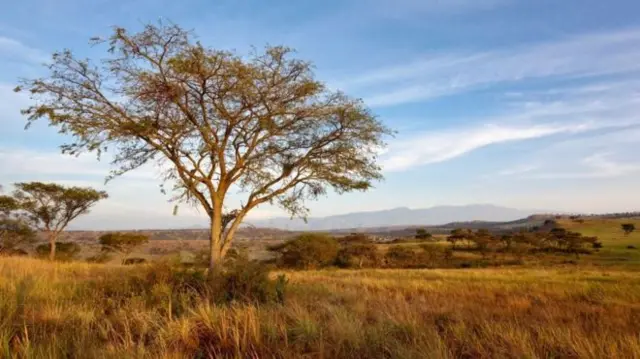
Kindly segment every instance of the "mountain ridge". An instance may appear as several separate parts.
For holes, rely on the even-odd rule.
[[[490,221],[500,222],[518,220],[535,214],[546,213],[557,213],[553,211],[519,209],[489,204],[472,204],[459,206],[451,205],[436,206],[425,208],[412,209],[407,207],[398,207],[384,210],[356,212],[322,217],[309,217],[306,224],[303,219],[291,219],[287,217],[277,217],[268,219],[248,221],[248,224],[258,227],[264,227],[298,231],[313,230],[328,230],[390,227],[397,226],[432,226],[455,222]]]

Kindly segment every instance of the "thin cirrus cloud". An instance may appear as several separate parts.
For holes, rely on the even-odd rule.
[[[481,52],[455,51],[447,53],[440,53],[409,63],[375,70],[345,81],[333,83],[334,87],[362,92],[366,103],[373,107],[381,107],[421,101],[504,83],[515,83],[532,79],[569,77],[574,78],[625,73],[640,70],[640,27],[622,30],[568,37],[555,41],[498,50],[490,50]]]
[[[38,49],[29,46],[15,39],[2,36],[0,36],[0,61],[27,61],[36,64],[47,62],[49,58],[45,53]]]
[[[484,147],[518,141],[529,140],[557,135],[565,138],[600,130],[617,130],[640,125],[640,83],[636,81],[622,80],[605,82],[564,88],[552,89],[541,93],[533,91],[520,94],[517,99],[505,100],[505,107],[510,110],[497,116],[482,118],[470,118],[465,127],[441,129],[411,135],[390,143],[389,150],[382,156],[385,171],[401,171],[428,164],[448,161]],[[640,142],[640,138],[627,140]]]
[[[430,132],[416,137],[410,140],[402,142],[391,148],[388,155],[383,159],[382,166],[385,171],[403,171],[418,166],[447,161],[484,147],[509,142],[533,139],[564,133],[577,133],[593,129],[593,125],[589,124],[566,125],[554,124],[547,125],[522,126],[498,125],[485,125],[472,128]]]
[[[103,183],[111,168],[109,162],[110,158],[104,155],[99,162],[95,155],[89,153],[77,156],[65,155],[55,151],[40,151],[28,149],[0,148],[0,167],[3,171],[0,175],[0,180],[20,180],[38,178],[47,178],[56,177],[65,178],[82,177],[89,180],[93,183]],[[159,171],[154,170],[153,166],[148,165],[125,174],[126,178],[132,180],[157,180],[159,176]]]

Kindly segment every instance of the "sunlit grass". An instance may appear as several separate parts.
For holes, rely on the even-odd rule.
[[[216,305],[202,298],[182,312],[169,315],[169,303],[161,299],[162,287],[155,297],[127,296],[126,280],[153,270],[150,266],[128,267],[74,263],[51,263],[32,259],[2,258],[0,264],[0,357],[61,358],[65,357],[102,358],[180,358],[209,357],[264,358],[460,358],[529,357],[631,358],[640,356],[640,278],[633,272],[568,267],[549,269],[407,270],[351,270],[287,271],[290,286],[285,304],[248,305],[244,304]]]

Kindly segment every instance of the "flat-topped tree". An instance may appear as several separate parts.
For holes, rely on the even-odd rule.
[[[131,252],[137,247],[149,242],[149,236],[139,233],[123,233],[115,232],[113,233],[107,233],[99,237],[99,242],[102,247],[102,251],[106,253],[111,252],[118,252],[123,254],[122,262],[124,265]]]
[[[49,245],[49,260],[55,260],[56,242],[61,232],[66,228],[69,223],[79,216],[88,213],[91,207],[99,201],[108,197],[106,192],[97,190],[87,187],[68,187],[53,183],[31,182],[27,183],[18,183],[14,184],[15,189],[12,196],[16,203],[18,209],[22,216],[32,227],[44,232],[48,239]]]
[[[16,253],[20,246],[31,242],[35,240],[35,233],[17,212],[18,208],[18,203],[14,198],[4,195],[0,195],[0,255]]]
[[[376,161],[377,151],[384,146],[383,136],[391,133],[361,101],[331,90],[315,79],[310,63],[292,58],[292,51],[284,47],[267,47],[264,52],[242,57],[233,53],[211,49],[191,40],[191,34],[174,25],[147,25],[140,33],[132,33],[117,27],[108,41],[95,40],[109,45],[108,53],[100,62],[78,59],[69,51],[54,54],[48,78],[23,81],[23,89],[31,93],[37,104],[23,111],[31,121],[46,118],[63,133],[73,135],[73,142],[63,146],[63,152],[103,151],[107,149],[115,151],[113,177],[134,169],[155,159],[170,164],[164,178],[174,185],[177,200],[188,201],[201,207],[210,219],[210,270],[216,269],[230,247],[236,231],[249,211],[264,203],[279,205],[293,216],[307,216],[305,202],[324,194],[330,188],[339,193],[369,189],[373,181],[382,177]],[[228,195],[231,191],[241,193],[244,199],[237,208],[229,208]]]

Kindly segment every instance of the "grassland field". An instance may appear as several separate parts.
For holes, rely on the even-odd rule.
[[[274,271],[271,275],[285,274],[289,280],[285,303],[216,305],[203,298],[194,302],[181,302],[170,295],[172,289],[159,282],[147,291],[132,294],[132,289],[157,269],[154,265],[122,266],[116,264],[54,263],[28,258],[0,258],[0,357],[17,358],[434,358],[640,358],[640,250],[626,248],[631,245],[640,248],[640,233],[623,234],[619,224],[631,222],[640,228],[640,220],[608,220],[590,219],[582,223],[563,220],[562,227],[600,238],[603,248],[570,264],[543,258],[526,259],[524,266],[502,268],[398,270],[387,269],[290,271]]]

